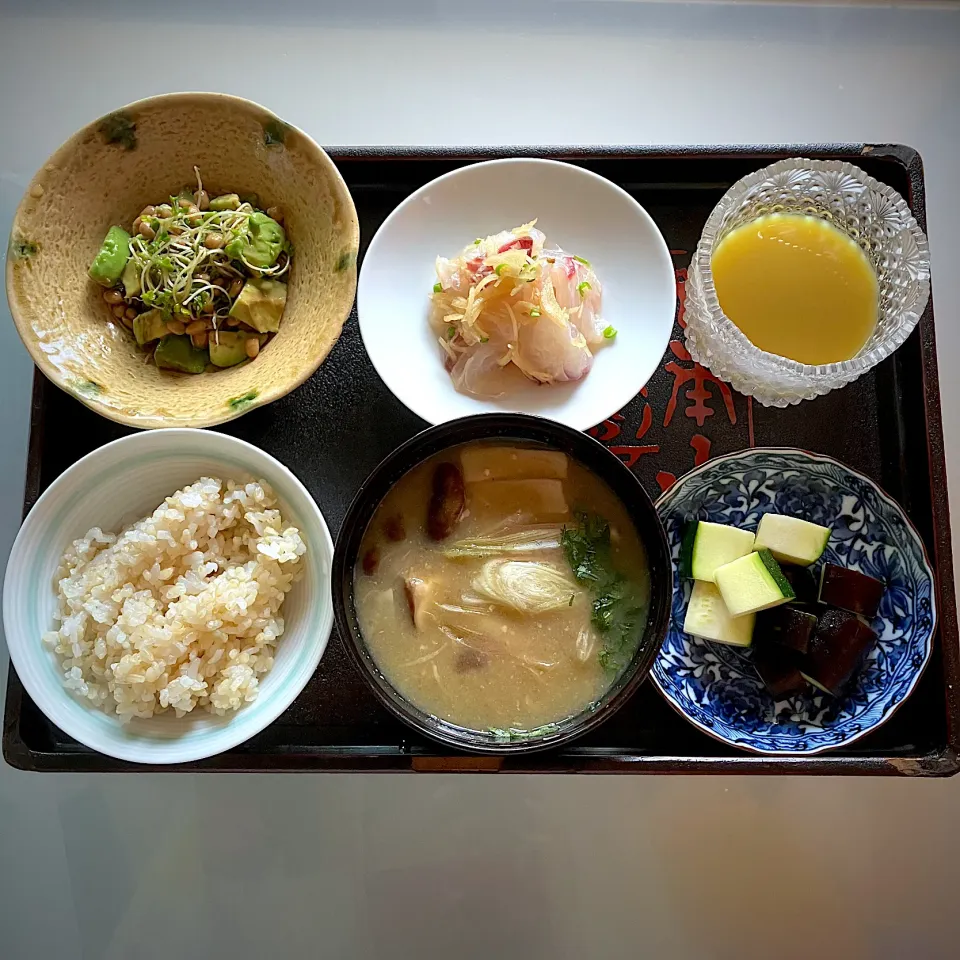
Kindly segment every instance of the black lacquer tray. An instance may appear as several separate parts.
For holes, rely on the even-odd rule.
[[[765,409],[740,395],[691,362],[681,342],[685,271],[705,220],[725,190],[743,175],[778,159],[797,155],[850,160],[906,197],[921,226],[925,227],[923,169],[917,152],[904,146],[848,144],[720,148],[698,148],[330,149],[356,201],[364,245],[400,201],[435,176],[479,159],[521,155],[560,158],[586,167],[621,185],[649,211],[668,240],[676,268],[679,308],[673,339],[649,385],[620,413],[591,431],[633,469],[652,496],[707,457],[754,445],[792,445],[830,454],[872,477],[903,505],[922,535],[938,571],[940,624],[930,665],[911,697],[888,723],[848,748],[808,758],[755,756],[735,750],[693,729],[647,682],[610,721],[561,750],[506,759],[452,754],[412,733],[378,704],[350,663],[336,633],[314,677],[290,709],[262,734],[228,753],[173,770],[608,772],[703,772],[952,775],[960,769],[960,662],[932,305],[907,343],[872,372],[844,389],[785,410]],[[335,535],[354,491],[381,458],[425,425],[396,401],[376,375],[363,350],[354,311],[325,365],[303,386],[285,398],[222,428],[262,447],[288,465],[311,490]],[[35,374],[25,511],[60,472],[90,450],[129,431],[93,413]],[[135,768],[88,751],[48,722],[28,697],[11,667],[5,706],[3,748],[6,761],[24,770],[109,771]]]

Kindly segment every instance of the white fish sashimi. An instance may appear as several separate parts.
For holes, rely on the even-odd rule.
[[[491,398],[501,397],[510,390],[511,385],[516,386],[515,372],[499,362],[507,349],[504,344],[495,345],[491,342],[462,353],[449,372],[455,387],[458,391],[480,397]]]
[[[542,383],[576,381],[585,376],[592,367],[593,357],[584,337],[571,322],[561,324],[551,321],[538,323],[525,325],[520,329],[519,340],[513,355],[513,361],[527,376]]]
[[[463,283],[461,276],[461,272],[458,260],[452,260],[438,256],[436,259],[436,271],[439,282],[444,290],[465,290],[469,283]]]
[[[511,230],[504,230],[487,238],[479,245],[468,246],[462,253],[466,257],[481,255],[486,257],[505,252],[510,249],[525,249],[532,257],[539,257],[543,250],[546,238],[543,232],[533,227],[525,229],[518,228],[519,232]]]
[[[606,326],[600,315],[602,288],[600,282],[592,268],[559,251],[547,251],[555,254],[554,261],[545,272],[552,282],[558,303],[569,311],[570,317],[590,345],[598,345],[604,342],[603,332]]]
[[[591,347],[605,343],[605,324],[600,315],[602,294],[600,282],[589,263],[548,245],[545,236],[532,222],[476,240],[454,258],[436,257],[436,272],[439,282],[434,286],[430,322],[443,350],[445,365],[458,392],[489,398],[503,397],[529,380],[543,384],[582,380],[594,363]]]

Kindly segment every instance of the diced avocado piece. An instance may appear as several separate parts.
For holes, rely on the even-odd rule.
[[[246,344],[247,336],[236,332],[220,331],[210,337],[208,346],[209,350],[210,361],[215,365],[222,368],[236,365],[248,359],[246,352]]]
[[[705,639],[736,646],[747,647],[751,645],[756,614],[751,613],[738,617],[732,617],[716,585],[706,581],[695,581],[684,621],[683,632]]]
[[[830,536],[830,529],[795,517],[768,513],[762,517],[756,534],[756,549],[768,549],[777,561],[802,566],[808,566],[820,558],[824,551]]]
[[[89,269],[89,276],[98,283],[106,287],[114,286],[120,279],[130,255],[129,247],[131,236],[127,231],[120,227],[112,226],[108,231],[99,251]]]
[[[233,236],[224,248],[228,256],[241,260],[253,267],[264,269],[274,265],[283,249],[286,239],[283,227],[276,221],[265,214],[258,211],[251,214],[246,222],[247,228],[245,233]]]
[[[155,363],[159,368],[175,370],[188,373],[203,373],[209,361],[208,350],[194,347],[189,336],[169,335],[161,339],[154,354]]]
[[[715,569],[750,553],[754,548],[754,533],[734,527],[705,521],[694,521],[687,526],[681,547],[680,562],[680,573],[683,578],[714,582]]]
[[[749,554],[718,568],[715,572],[715,581],[731,615],[737,617],[767,609],[794,599],[794,591],[780,570],[779,566],[768,550]]]
[[[286,283],[266,278],[256,278],[247,281],[230,310],[229,315],[247,324],[260,333],[269,333],[278,331],[286,300],[287,288]]]
[[[142,346],[155,340],[161,339],[167,336],[168,330],[161,311],[154,309],[135,317],[133,324],[134,334],[138,344]]]
[[[139,295],[141,288],[141,271],[135,259],[131,256],[125,265],[120,279],[124,289],[124,295],[128,300]]]
[[[209,209],[213,211],[237,210],[241,202],[239,196],[235,193],[231,193],[212,198],[209,202]]]

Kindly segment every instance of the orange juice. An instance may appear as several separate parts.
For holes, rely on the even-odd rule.
[[[712,254],[711,267],[719,303],[725,315],[760,349],[807,364],[824,364],[851,359],[859,352],[874,330],[878,314],[878,280],[864,252],[852,239],[828,222],[810,215],[770,214],[736,228],[721,240]]]

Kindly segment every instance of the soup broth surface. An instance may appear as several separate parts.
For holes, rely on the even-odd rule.
[[[574,715],[603,695],[628,661],[645,626],[650,586],[645,552],[624,507],[606,484],[565,454],[532,445],[504,442],[464,444],[425,461],[401,478],[380,505],[366,530],[355,574],[355,605],[363,636],[379,668],[401,694],[424,711],[472,730],[529,730]],[[612,565],[632,600],[614,608],[612,626],[598,623],[595,611],[596,587],[576,578],[561,532],[581,530],[583,522],[609,526],[609,549],[604,555],[607,569]],[[437,484],[455,487],[462,480],[462,509],[445,502],[447,513],[438,518]],[[621,616],[629,605],[632,646],[616,656],[609,656],[610,644],[626,635]],[[459,516],[447,531],[443,523],[458,512]]]

